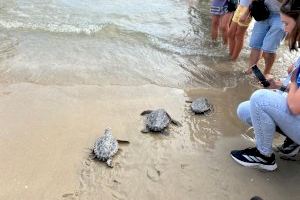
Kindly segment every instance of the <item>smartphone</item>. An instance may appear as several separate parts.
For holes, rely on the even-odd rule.
[[[252,71],[256,77],[265,88],[270,86],[270,83],[265,77],[257,66],[258,65],[253,65],[252,67]]]

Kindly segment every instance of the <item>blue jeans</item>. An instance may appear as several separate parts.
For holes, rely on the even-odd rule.
[[[265,89],[261,89],[254,92],[251,97],[249,101],[242,102],[238,107],[237,112],[238,117],[244,122],[248,124],[253,126],[256,140],[256,146],[259,151],[264,155],[270,155],[272,152],[272,144],[276,126],[277,126],[291,139],[298,144],[300,144],[300,115],[293,115],[290,111],[287,104],[287,98],[280,93]]]
[[[262,52],[271,53],[276,53],[276,51],[280,45],[280,43],[283,39],[285,36],[284,26],[281,20],[280,15],[279,13],[271,13],[268,19],[267,19],[263,21],[259,21],[255,22],[252,32],[250,40],[250,47],[256,49],[264,51]]]

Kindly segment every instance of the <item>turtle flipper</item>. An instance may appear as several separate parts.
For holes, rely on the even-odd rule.
[[[171,118],[171,123],[172,123],[177,126],[182,126],[182,124],[180,122],[175,120]]]
[[[126,140],[121,140],[117,139],[118,143],[129,144],[130,142]]]
[[[169,130],[165,129],[162,131],[161,130],[161,134],[166,135],[164,136],[169,136],[170,134]]]
[[[97,158],[97,157],[93,149],[90,149],[89,158],[93,160]]]
[[[209,116],[213,114],[215,110],[214,111],[214,106],[212,105],[210,105],[210,109],[202,114],[206,115],[204,116]]]
[[[173,119],[171,117],[168,113],[166,113],[169,118],[171,122],[172,123],[177,126],[182,126],[182,124],[180,122]]]
[[[147,127],[143,129],[140,131],[143,133],[149,133],[150,131]]]
[[[143,115],[149,114],[153,111],[151,110],[147,110],[143,111],[140,115],[144,116]]]
[[[107,166],[113,168],[112,159],[113,158],[109,158],[106,162]]]

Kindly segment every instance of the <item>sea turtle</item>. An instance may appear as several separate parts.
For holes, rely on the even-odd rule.
[[[118,142],[130,143],[128,141],[118,140],[116,140],[113,136],[111,132],[111,129],[105,129],[104,135],[97,139],[92,150],[91,155],[92,158],[97,159],[106,163],[109,167],[113,167],[112,162],[112,158],[117,152],[119,148]]]
[[[145,130],[144,128],[141,132],[143,133],[154,132],[162,132],[167,128],[170,123],[172,123],[178,126],[181,126],[181,124],[177,121],[171,118],[169,114],[163,109],[158,109],[153,111],[151,110],[147,110],[142,112],[141,115],[147,115],[147,117],[145,123]]]
[[[213,107],[212,105],[208,103],[208,100],[204,97],[200,97],[193,101],[187,101],[185,102],[191,103],[191,110],[196,114],[204,114],[210,111],[212,111]]]

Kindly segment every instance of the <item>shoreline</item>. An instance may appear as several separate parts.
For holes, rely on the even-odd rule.
[[[298,162],[288,162],[277,159],[280,169],[274,173],[263,173],[255,169],[243,168],[232,161],[228,153],[231,149],[244,147],[252,143],[242,138],[241,134],[245,131],[245,126],[238,121],[235,115],[235,106],[242,98],[233,96],[236,92],[244,87],[228,89],[224,91],[216,89],[195,89],[187,91],[148,85],[135,87],[125,86],[109,86],[105,87],[89,86],[43,86],[26,83],[10,85],[0,85],[0,126],[1,130],[0,151],[0,159],[5,161],[0,164],[1,177],[0,185],[2,189],[0,199],[112,199],[180,199],[184,198],[193,199],[240,199],[242,195],[246,199],[257,194],[267,199],[279,200],[284,197],[284,192],[281,186],[283,182],[290,187],[289,192],[297,196],[297,190],[293,190],[300,178],[295,177],[291,182],[286,179],[300,171]],[[116,138],[130,140],[130,145],[121,145],[120,151],[114,158],[115,168],[111,169],[102,164],[88,159],[89,148],[93,145],[96,138],[100,136],[106,127],[111,127],[113,134]],[[170,127],[171,134],[167,136],[139,133],[143,126],[143,118],[139,115],[143,110],[164,107],[173,118],[181,122],[183,127]],[[193,116],[184,100],[193,98],[200,95],[206,96],[215,105],[216,109],[212,116]]]

